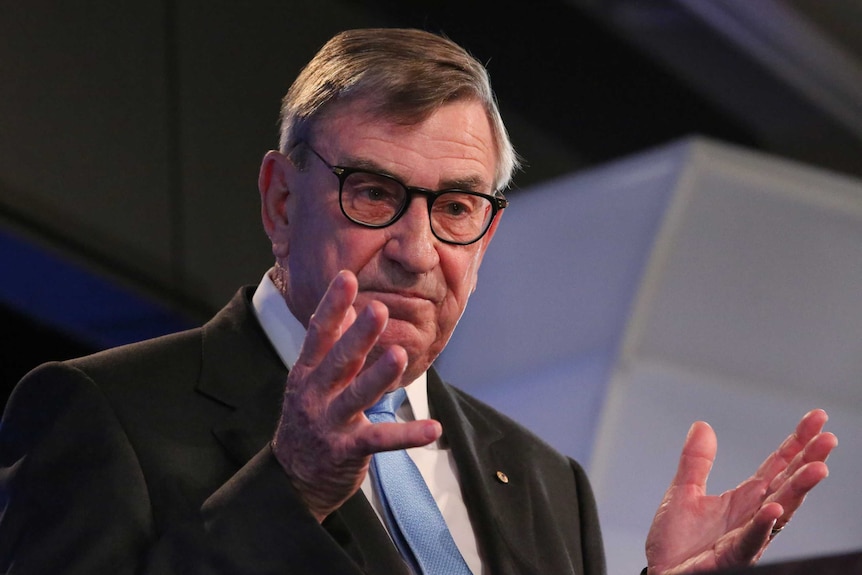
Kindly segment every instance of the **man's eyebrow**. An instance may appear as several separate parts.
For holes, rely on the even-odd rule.
[[[458,189],[468,191],[476,191],[484,193],[490,193],[491,186],[481,177],[477,175],[451,180],[445,180],[442,182],[441,189]]]
[[[484,193],[490,193],[491,185],[486,182],[485,179],[478,175],[459,178],[444,180],[438,189],[442,190],[455,189],[470,191],[478,191]],[[372,160],[365,158],[347,156],[340,165],[347,167],[370,171],[380,173],[394,178],[404,183],[403,177],[398,174],[393,173]]]
[[[348,156],[340,163],[341,166],[371,171],[389,175],[393,177],[397,177],[372,160],[358,157]]]

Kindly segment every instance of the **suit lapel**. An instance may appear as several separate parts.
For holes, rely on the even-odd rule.
[[[363,566],[366,573],[394,575],[411,575],[411,571],[392,542],[388,534],[361,489],[336,512],[326,519],[324,525],[329,532],[356,562]]]
[[[230,414],[213,426],[213,433],[237,466],[242,466],[270,441],[278,419],[287,372],[255,318],[250,299],[254,289],[246,287],[239,291],[227,306],[202,328],[202,365],[198,391],[211,398],[233,408]]]
[[[428,389],[432,417],[440,421],[444,431],[444,440],[452,450],[459,476],[462,492],[487,571],[496,575],[538,573],[535,558],[541,555],[540,545],[530,533],[531,520],[527,506],[530,502],[528,481],[518,481],[528,475],[521,472],[523,464],[518,454],[508,453],[503,442],[505,431],[463,399],[458,391],[442,382],[433,369],[429,372]]]

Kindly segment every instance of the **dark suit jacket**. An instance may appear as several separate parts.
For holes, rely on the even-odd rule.
[[[0,430],[0,573],[25,574],[225,573],[406,574],[406,568],[361,491],[321,525],[309,514],[267,446],[278,418],[286,371],[254,317],[248,287],[204,327],[62,363],[47,364],[29,373],[12,394]],[[504,416],[444,382],[431,371],[428,386],[432,415],[440,421],[456,462],[465,501],[487,566],[493,574],[604,574],[604,558],[593,497],[583,469]],[[507,484],[496,479],[498,469],[510,478]]]

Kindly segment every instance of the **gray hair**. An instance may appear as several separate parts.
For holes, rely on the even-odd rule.
[[[308,138],[314,126],[336,102],[366,99],[370,102],[369,112],[376,116],[408,125],[423,121],[443,105],[456,100],[476,98],[484,107],[495,138],[496,160],[495,189],[502,190],[509,185],[519,162],[503,122],[485,67],[462,48],[447,38],[419,30],[382,28],[344,31],[327,42],[301,72],[283,99],[281,113],[280,150],[287,155],[300,142]]]

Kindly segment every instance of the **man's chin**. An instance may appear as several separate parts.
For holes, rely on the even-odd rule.
[[[372,358],[376,361],[387,349],[394,345],[401,346],[407,352],[408,364],[403,377],[405,384],[409,383],[425,372],[436,357],[436,353],[432,352],[435,345],[426,334],[411,323],[395,319],[390,319],[386,329],[369,355],[369,362]]]

